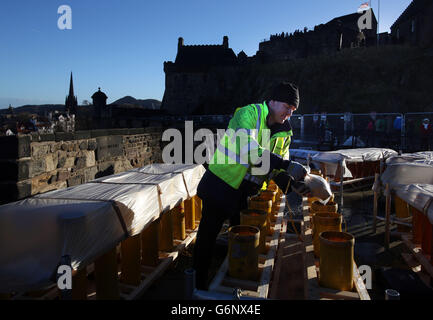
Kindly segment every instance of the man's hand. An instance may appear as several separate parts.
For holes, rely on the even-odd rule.
[[[299,163],[295,161],[290,161],[290,162],[286,170],[286,171],[292,178],[295,182],[300,181],[302,181],[305,177],[307,173],[307,172],[306,168]]]

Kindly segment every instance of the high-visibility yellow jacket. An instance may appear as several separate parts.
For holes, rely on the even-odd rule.
[[[289,121],[288,120],[282,125],[276,125],[271,128],[271,133],[270,150],[271,152],[280,155],[284,159],[289,160],[289,149],[293,132]],[[271,174],[266,177],[266,180],[269,180],[274,176],[275,176],[282,170],[274,170]],[[263,185],[262,189],[266,189],[267,185],[267,181]]]
[[[271,131],[268,127],[266,122],[269,110],[265,101],[261,104],[253,104],[237,109],[234,115],[230,121],[227,129],[224,135],[218,143],[213,158],[209,164],[209,170],[233,188],[237,190],[247,174],[251,178],[257,178],[259,182],[255,182],[261,185],[269,172],[261,171],[256,168],[254,173],[251,168],[260,164],[260,159],[265,149],[271,150]],[[284,137],[285,133],[277,132],[274,138],[275,143],[272,148],[276,151],[287,152],[290,141],[290,132],[288,145],[286,136],[283,143],[278,138]]]

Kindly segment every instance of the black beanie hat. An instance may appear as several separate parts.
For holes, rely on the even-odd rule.
[[[291,83],[287,82],[281,82],[274,87],[271,99],[277,101],[284,102],[290,105],[292,105],[298,108],[300,99],[299,98],[299,90],[297,86]]]

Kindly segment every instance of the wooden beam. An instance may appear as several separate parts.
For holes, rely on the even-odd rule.
[[[373,234],[376,234],[377,228],[377,222],[378,204],[378,197],[379,195],[377,191],[375,189],[374,194],[374,198],[373,217]],[[376,185],[378,183],[379,179],[379,174],[376,173],[375,176],[375,180],[374,185]]]
[[[389,250],[390,236],[390,221],[391,201],[391,195],[390,188],[389,184],[386,184],[385,194],[386,196],[386,202],[385,221],[385,236],[384,245],[385,249]]]
[[[433,266],[428,258],[422,253],[422,249],[412,243],[412,236],[410,235],[402,235],[402,239],[403,241],[414,256],[418,261],[423,268],[424,268],[425,272],[429,274],[429,276],[433,278]]]

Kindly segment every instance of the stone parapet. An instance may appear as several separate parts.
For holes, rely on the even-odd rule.
[[[136,167],[141,167],[148,164],[162,162],[161,135],[161,129],[154,130],[150,128],[129,128],[127,129],[110,129],[86,131],[80,131],[73,133],[60,133],[45,135],[32,134],[9,137],[0,137],[0,147],[2,151],[0,155],[0,204],[11,202],[37,194],[82,184],[97,178],[126,171]]]

